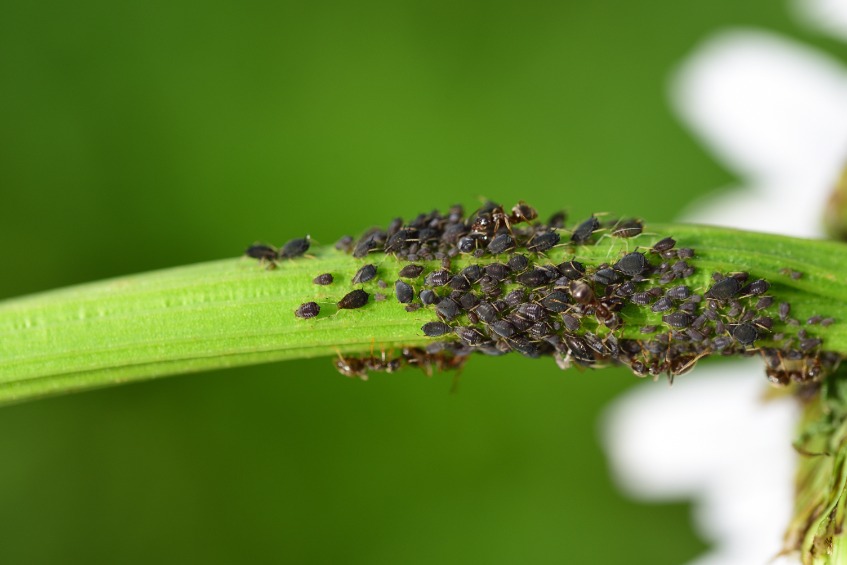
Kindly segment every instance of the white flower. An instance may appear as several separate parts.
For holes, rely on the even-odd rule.
[[[798,562],[796,556],[773,559],[782,548],[782,537],[792,512],[795,454],[791,446],[799,409],[790,399],[762,402],[767,387],[760,359],[716,363],[677,379],[673,387],[646,384],[635,388],[612,404],[605,415],[604,438],[616,478],[629,493],[645,499],[695,499],[695,526],[715,546],[712,552],[696,560],[697,565],[721,565]],[[785,38],[754,30],[733,30],[709,39],[681,67],[672,84],[673,101],[678,113],[711,152],[740,176],[744,184],[694,203],[683,220],[801,236],[819,236],[823,205],[847,155],[847,69],[826,55]],[[847,4],[818,0],[809,4],[825,5],[847,23]]]

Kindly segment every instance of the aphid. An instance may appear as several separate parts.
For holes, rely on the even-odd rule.
[[[654,244],[651,250],[653,253],[660,254],[671,249],[675,246],[676,242],[673,238],[667,237]]]
[[[602,268],[595,272],[592,278],[595,282],[605,285],[610,285],[620,281],[620,277],[613,269],[609,268]]]
[[[680,285],[670,289],[666,292],[666,296],[673,299],[678,300],[682,300],[687,298],[690,296],[691,292],[690,288],[684,285]]]
[[[574,230],[571,237],[571,241],[578,244],[585,244],[590,241],[593,232],[600,228],[600,224],[596,217],[593,214],[589,219],[584,221]]]
[[[567,293],[558,290],[554,290],[541,300],[541,303],[544,308],[552,312],[559,313],[563,312],[568,309],[570,300],[569,299]]]
[[[499,295],[502,291],[500,287],[500,283],[489,276],[486,275],[478,281],[481,289],[483,293],[489,296],[494,296]]]
[[[449,271],[443,270],[430,272],[425,278],[425,283],[429,286],[437,287],[446,285],[450,281],[451,277]]]
[[[692,327],[696,329],[702,329],[708,320],[706,316],[704,315],[699,315],[701,316],[696,317],[692,323]]]
[[[799,280],[803,275],[803,273],[786,268],[782,268],[780,271],[781,274],[786,275],[795,280]]]
[[[564,228],[565,223],[566,219],[566,211],[559,211],[550,216],[547,225],[552,228],[559,229]]]
[[[375,278],[377,271],[376,266],[372,264],[368,264],[361,267],[355,274],[351,282],[354,284],[359,284],[367,282]]]
[[[676,312],[662,317],[663,321],[672,327],[677,328],[686,328],[690,326],[694,319],[691,315],[685,312]]]
[[[460,274],[463,277],[470,283],[475,283],[483,276],[483,272],[482,268],[478,265],[474,264],[467,267],[462,270]]]
[[[822,340],[818,338],[808,338],[800,340],[799,345],[802,352],[807,352],[819,346],[822,342]]]
[[[430,305],[435,303],[439,299],[435,292],[429,289],[425,289],[420,292],[419,296],[421,301],[423,305]]]
[[[720,336],[712,339],[712,345],[714,349],[719,350],[725,349],[727,347],[731,344],[731,339],[728,337]]]
[[[632,296],[635,292],[637,288],[635,282],[631,281],[627,281],[619,285],[615,290],[615,295],[623,297],[627,297]]]
[[[784,322],[790,313],[790,304],[784,302],[779,303],[778,311],[780,320]]]
[[[768,330],[772,329],[773,322],[772,318],[766,316],[762,316],[753,320],[753,324],[761,328]]]
[[[450,320],[458,316],[460,312],[459,306],[452,298],[447,297],[440,300],[436,306],[436,312],[444,318]]]
[[[539,345],[522,336],[515,336],[507,340],[513,350],[527,357],[534,358],[538,357],[540,353]]]
[[[737,294],[741,288],[741,284],[736,277],[726,277],[715,283],[706,293],[706,296],[718,300],[727,300]]]
[[[352,250],[354,238],[349,235],[345,235],[340,238],[335,244],[334,246],[336,250],[341,251],[348,253]]]
[[[681,274],[685,271],[690,267],[687,262],[683,260],[679,260],[672,265],[671,270],[679,276]]]
[[[694,328],[688,328],[685,333],[694,341],[698,342],[702,342],[705,338],[704,334],[700,331]]]
[[[506,338],[510,337],[516,333],[516,329],[513,324],[506,320],[499,320],[490,325],[492,331],[502,337]]]
[[[645,334],[649,334],[657,332],[658,326],[654,325],[645,325],[647,326],[642,326],[640,329],[640,333]]]
[[[537,268],[523,273],[517,277],[517,282],[530,288],[535,288],[546,284],[548,281],[547,273],[542,269]]]
[[[525,292],[521,289],[516,289],[506,294],[505,301],[508,306],[514,307],[518,306],[525,301]]]
[[[279,251],[278,255],[280,259],[286,258],[291,259],[301,256],[307,252],[310,246],[310,237],[308,234],[306,237],[302,238],[293,239],[285,243],[285,245]]]
[[[480,319],[487,324],[490,324],[497,320],[499,316],[499,311],[494,304],[486,301],[481,301],[476,308],[475,311]]]
[[[686,312],[690,314],[694,314],[695,313],[697,309],[697,305],[694,303],[688,302],[686,302],[679,306],[679,310]]]
[[[654,312],[663,312],[668,310],[673,307],[673,301],[667,297],[663,297],[658,300],[650,309]]]
[[[677,257],[681,259],[686,259],[693,258],[694,254],[694,250],[690,248],[681,248],[677,250]]]
[[[583,264],[572,259],[571,261],[560,263],[557,268],[565,277],[571,280],[576,280],[584,276],[586,272],[586,270]]]
[[[528,264],[528,259],[524,256],[519,254],[515,254],[510,257],[508,263],[513,272],[522,272],[527,268]]]
[[[585,364],[591,364],[595,363],[595,359],[594,355],[586,343],[582,338],[576,336],[566,335],[565,338],[565,343],[574,359]]]
[[[417,242],[419,238],[416,230],[412,228],[408,228],[406,229],[398,230],[389,237],[386,244],[384,246],[384,250],[388,253],[397,253],[403,250],[407,243],[412,242]]]
[[[510,269],[507,265],[499,263],[494,263],[488,265],[484,268],[485,274],[490,277],[496,281],[501,281],[507,278],[510,272]]]
[[[653,301],[653,296],[648,292],[637,292],[630,297],[630,301],[634,304],[643,306],[649,304]]]
[[[460,297],[459,302],[460,306],[465,310],[470,310],[476,306],[479,302],[479,300],[473,293],[469,292],[464,294]]]
[[[484,341],[485,336],[473,327],[465,326],[460,326],[455,329],[456,335],[469,346],[474,346],[478,345]]]
[[[356,289],[347,294],[336,304],[339,309],[356,309],[364,306],[367,302],[369,297],[368,293],[360,289]]]
[[[560,237],[558,233],[554,231],[551,231],[535,235],[527,245],[528,250],[535,253],[542,253],[550,249],[560,242]]]
[[[687,278],[693,275],[695,271],[694,267],[690,266],[688,266],[677,276],[680,278]]]
[[[659,282],[661,284],[668,284],[672,282],[678,276],[674,271],[669,271],[661,275]]]
[[[273,262],[277,257],[277,250],[270,246],[262,244],[257,244],[249,247],[245,250],[245,254],[249,257],[260,260]]]
[[[774,299],[770,296],[766,296],[761,298],[757,301],[756,306],[755,306],[757,310],[765,309],[769,307],[773,304]]]
[[[741,290],[740,293],[741,296],[752,296],[764,294],[770,288],[770,284],[766,280],[762,279],[758,279],[750,283]]]
[[[420,276],[424,269],[423,265],[410,264],[405,266],[400,270],[399,275],[400,277],[405,278],[414,279]]]
[[[386,295],[382,293],[375,293],[374,296],[374,300],[378,302],[384,301],[386,299]]]
[[[333,275],[329,273],[324,273],[314,278],[312,282],[317,285],[329,285],[333,283]]]
[[[629,238],[634,237],[642,233],[643,229],[643,223],[639,220],[635,219],[621,220],[612,228],[611,233],[612,236],[622,238]]]
[[[439,337],[444,335],[450,332],[451,330],[450,326],[442,322],[436,321],[432,322],[425,323],[421,328],[425,335],[429,337]]]
[[[295,316],[300,318],[307,319],[315,317],[319,314],[320,310],[320,306],[315,302],[307,302],[300,305],[295,312]]]
[[[818,324],[822,321],[823,317],[819,315],[815,315],[807,319],[806,323],[810,325],[814,325]]]
[[[522,316],[520,316],[516,313],[513,313],[507,317],[507,320],[515,327],[517,331],[522,332],[529,328],[529,326],[534,322]]]
[[[831,325],[835,322],[835,319],[831,317],[826,317],[828,318],[825,318],[820,322],[822,326],[827,327]]]
[[[384,280],[380,279],[377,282],[377,286],[381,289],[385,289],[387,288],[387,284]]]
[[[511,235],[504,233],[496,236],[491,240],[487,247],[488,251],[492,254],[502,254],[515,248],[515,242]]]
[[[547,315],[544,309],[541,305],[533,303],[524,303],[518,307],[516,314],[531,321],[538,321],[545,318]]]
[[[452,278],[449,283],[450,287],[454,290],[463,291],[469,290],[471,286],[470,282],[462,275],[457,275]]]
[[[585,305],[588,304],[594,300],[595,295],[591,287],[587,283],[580,281],[573,281],[570,285],[570,291],[572,296],[577,303]]]
[[[618,271],[630,276],[641,274],[646,270],[648,263],[644,254],[637,252],[633,252],[627,254],[614,265],[614,268]]]
[[[404,304],[409,303],[413,300],[414,296],[414,290],[410,285],[403,281],[397,280],[395,283],[395,294],[399,302]]]
[[[579,318],[570,314],[564,313],[562,315],[562,319],[566,329],[569,331],[574,332],[578,331],[580,329],[581,323]]]
[[[742,283],[746,282],[749,278],[749,273],[747,272],[741,271],[743,272],[736,272],[731,274],[730,276]]]
[[[744,346],[749,346],[753,344],[758,337],[758,333],[755,326],[750,323],[744,323],[736,325],[732,330],[731,337]]]
[[[470,236],[467,236],[460,239],[457,244],[457,249],[462,253],[472,253],[476,248],[476,239]]]
[[[408,304],[404,307],[405,311],[410,313],[419,310],[422,306],[421,304],[415,303],[411,303],[413,304]]]

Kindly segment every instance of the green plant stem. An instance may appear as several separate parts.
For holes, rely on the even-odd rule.
[[[385,292],[386,301],[371,301],[363,309],[338,311],[334,303],[353,288],[349,279],[364,262],[326,247],[312,250],[313,257],[281,262],[276,270],[267,270],[251,259],[237,258],[123,277],[0,302],[0,403],[167,375],[282,360],[421,345],[428,342],[419,328],[436,317],[429,308],[409,314],[393,297],[393,283],[402,264],[393,257],[373,253],[366,260],[379,266],[378,278],[388,282],[388,289],[377,288],[376,279],[362,286],[371,294]],[[772,283],[770,294],[793,305],[792,315],[801,319],[816,314],[847,320],[847,247],[841,244],[690,225],[649,225],[646,234],[627,240],[603,237],[593,246],[559,246],[546,255],[553,264],[573,257],[590,265],[617,260],[625,251],[648,247],[668,234],[678,240],[678,247],[694,247],[696,273],[685,282],[701,293],[709,287],[712,272],[747,271]],[[621,313],[627,325],[623,335],[637,339],[639,325],[661,323],[661,315],[627,305]],[[847,354],[847,323],[815,330],[824,340],[825,349]],[[321,316],[310,320],[295,319],[293,312],[301,303],[312,300],[322,305]],[[331,286],[315,286],[311,281],[317,274],[331,272],[337,281]],[[464,258],[453,263],[458,266],[494,260]],[[781,270],[787,268],[804,273],[795,281]]]

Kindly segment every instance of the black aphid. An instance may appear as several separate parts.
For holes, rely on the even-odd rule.
[[[586,270],[583,264],[574,260],[570,260],[572,261],[564,262],[558,265],[558,270],[566,277],[571,280],[576,280],[584,276],[586,272]]]
[[[475,283],[483,276],[483,272],[479,265],[474,264],[469,266],[465,268],[461,271],[460,275],[464,278],[470,283]]]
[[[540,287],[548,282],[547,271],[537,268],[523,273],[517,277],[517,282],[530,288]]]
[[[672,288],[667,291],[666,296],[673,299],[678,300],[682,300],[688,298],[691,294],[690,288],[684,285],[680,285]]]
[[[528,265],[528,259],[524,256],[519,254],[515,254],[510,257],[508,263],[510,268],[516,273],[524,271]]]
[[[490,325],[492,331],[502,337],[506,338],[510,337],[516,333],[516,328],[509,321],[503,320],[499,320]]]
[[[740,296],[752,296],[764,294],[770,288],[770,284],[766,280],[762,279],[758,279],[750,283],[743,288],[740,292]]]
[[[694,250],[690,248],[681,248],[677,250],[677,257],[681,259],[686,259],[693,258],[694,254]]]
[[[705,339],[705,335],[700,331],[696,329],[692,328],[687,328],[686,333],[690,339],[696,342],[701,342]]]
[[[640,333],[645,334],[649,334],[657,332],[658,326],[654,325],[645,325],[647,326],[642,326],[640,329]]]
[[[736,279],[740,282],[742,283],[746,282],[749,278],[749,273],[747,272],[742,271],[740,272],[736,272],[731,274],[730,276]]]
[[[822,326],[827,327],[831,325],[835,322],[834,318],[830,317],[829,317],[822,319],[821,324]]]
[[[428,274],[425,278],[425,283],[429,286],[437,287],[446,285],[450,280],[451,276],[449,271],[443,270],[435,271]]]
[[[476,239],[469,236],[467,236],[460,239],[457,244],[457,249],[462,253],[472,253],[476,248]]]
[[[404,304],[409,303],[413,300],[414,296],[414,290],[410,285],[403,281],[397,280],[395,283],[395,294],[399,302]]]
[[[636,292],[630,297],[630,301],[635,304],[643,306],[649,304],[653,301],[653,296],[648,292]]]
[[[320,306],[315,302],[307,302],[300,305],[295,312],[295,316],[300,318],[307,319],[315,317],[319,314],[320,310]]]
[[[676,242],[673,238],[669,237],[663,239],[658,242],[652,247],[651,251],[655,253],[660,254],[671,249],[675,246]]]
[[[419,296],[423,305],[429,305],[433,304],[438,301],[438,297],[435,292],[429,289],[425,289],[420,292]]]
[[[384,301],[386,299],[386,295],[382,293],[375,293],[374,296],[374,300],[378,302]]]
[[[707,292],[705,296],[718,300],[727,300],[738,294],[741,288],[741,284],[736,277],[726,277],[715,283]]]
[[[404,308],[406,312],[414,312],[418,310],[422,307],[422,305],[417,303],[413,303],[411,304],[407,304]]]
[[[589,242],[594,231],[598,230],[600,228],[600,224],[597,218],[593,215],[588,219],[581,223],[574,231],[571,237],[571,241],[575,243],[582,244]]]
[[[476,308],[475,311],[480,319],[487,324],[491,324],[497,320],[499,316],[499,311],[492,303],[485,301],[481,301]]]
[[[685,302],[679,306],[679,309],[690,314],[694,314],[697,310],[697,304],[689,302]]]
[[[367,282],[375,278],[377,271],[375,265],[371,264],[367,264],[360,268],[355,274],[351,282],[354,284],[359,284]]]
[[[386,289],[387,288],[387,284],[384,280],[380,279],[377,282],[377,286],[382,289]]]
[[[662,317],[663,321],[672,327],[677,328],[686,328],[690,326],[695,319],[689,314],[685,312],[675,312]]]
[[[337,304],[338,309],[356,309],[364,306],[367,302],[369,297],[368,293],[360,289],[352,291],[344,296]]]
[[[780,303],[778,308],[779,316],[780,320],[785,321],[788,316],[789,316],[790,312],[790,304],[784,302]]]
[[[496,281],[501,281],[508,277],[511,270],[507,265],[498,263],[494,263],[486,266],[484,270],[487,275]]]
[[[560,229],[564,227],[566,219],[566,212],[562,211],[559,211],[550,216],[547,225],[552,228]]]
[[[766,296],[761,298],[757,301],[756,306],[755,306],[757,310],[765,309],[769,307],[773,304],[774,299],[770,296]]]
[[[553,231],[535,235],[527,245],[528,250],[535,253],[542,253],[550,249],[560,242],[560,237],[558,233]]]
[[[313,283],[317,285],[328,285],[332,284],[334,279],[332,274],[328,273],[323,274],[319,275],[313,279]]]
[[[614,269],[630,276],[641,274],[646,270],[648,263],[644,254],[637,252],[633,252],[626,255],[616,263],[614,265]]]
[[[399,272],[399,276],[405,278],[414,279],[420,276],[424,269],[422,265],[410,264],[403,267]]]
[[[504,300],[508,306],[512,307],[516,307],[525,301],[526,296],[525,292],[521,289],[515,289],[507,294]]]
[[[611,233],[612,236],[622,238],[629,238],[634,237],[642,233],[643,229],[643,224],[640,220],[634,219],[621,220],[612,228]]]
[[[577,336],[565,335],[565,343],[574,359],[585,364],[593,364],[595,361],[594,355],[591,350],[583,339]]]
[[[434,321],[436,322],[429,322],[425,324],[421,328],[425,335],[429,337],[439,337],[444,335],[450,332],[451,330],[450,326],[442,322]]]
[[[450,320],[458,316],[460,312],[460,307],[455,301],[450,298],[443,298],[436,306],[436,312],[446,319]]]
[[[302,238],[293,239],[285,243],[285,245],[279,251],[278,255],[280,259],[286,258],[291,259],[301,256],[307,252],[310,246],[310,236],[307,235],[306,237]]]
[[[570,300],[567,293],[555,289],[542,299],[541,303],[544,308],[552,312],[559,313],[566,311],[568,309]]]
[[[766,316],[762,316],[753,320],[753,324],[761,328],[768,330],[772,329],[773,322],[772,318]]]
[[[462,291],[466,291],[470,289],[471,285],[469,281],[465,277],[460,274],[456,276],[452,277],[449,283],[450,287],[454,290]]]
[[[335,249],[341,251],[348,253],[352,250],[354,241],[353,237],[349,235],[345,235],[340,238],[334,245]]]
[[[799,345],[801,351],[806,352],[810,351],[815,348],[821,345],[822,340],[818,338],[808,338],[800,340]]]
[[[745,322],[746,323],[739,324],[734,327],[731,332],[732,338],[744,346],[752,346],[758,337],[758,332],[753,324]]]
[[[277,250],[270,246],[262,244],[257,244],[249,247],[245,250],[245,254],[249,257],[260,260],[273,261],[277,258]]]
[[[460,326],[455,329],[455,332],[458,337],[469,346],[475,346],[480,344],[485,340],[485,336],[475,328],[467,326]]]
[[[460,306],[466,311],[470,310],[476,306],[479,302],[479,298],[471,292],[467,292],[460,297],[459,302]]]
[[[676,279],[677,275],[674,271],[668,271],[661,275],[659,282],[661,284],[668,284],[672,282]]]
[[[613,284],[620,281],[620,277],[615,270],[607,267],[606,268],[602,268],[595,272],[592,278],[593,281],[606,286]]]
[[[672,299],[664,297],[655,302],[651,308],[653,312],[663,312],[671,309],[674,305]]]
[[[533,303],[524,303],[519,306],[517,310],[517,315],[533,322],[541,320],[547,317],[545,310],[541,305]]]
[[[487,247],[488,251],[493,254],[502,254],[515,248],[515,241],[509,234],[505,233],[496,236],[491,240]]]
[[[565,327],[568,331],[575,332],[579,330],[581,325],[580,319],[577,317],[567,313],[562,313],[562,319]]]

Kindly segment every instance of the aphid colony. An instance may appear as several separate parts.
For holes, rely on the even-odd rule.
[[[695,250],[680,247],[669,237],[593,267],[572,259],[554,265],[545,255],[551,248],[565,246],[576,251],[579,246],[592,245],[607,235],[626,239],[640,235],[644,228],[639,220],[602,221],[595,215],[566,230],[566,215],[559,211],[545,224],[536,221],[538,213],[522,201],[507,213],[502,206],[490,202],[466,218],[460,205],[442,215],[437,211],[420,215],[408,224],[397,218],[385,230],[373,228],[356,240],[346,235],[335,247],[363,259],[370,253],[383,252],[409,262],[401,268],[393,289],[397,299],[409,312],[426,307],[436,318],[421,327],[423,334],[436,339],[424,349],[408,348],[398,357],[339,357],[335,367],[345,375],[365,377],[368,371],[392,372],[404,364],[437,369],[461,368],[470,353],[500,355],[514,351],[528,357],[552,356],[560,367],[626,365],[638,376],[666,374],[670,379],[686,372],[706,355],[761,355],[765,360],[767,377],[775,384],[813,381],[837,363],[837,357],[821,351],[821,339],[807,335],[805,328],[787,337],[784,332],[773,333],[773,297],[766,295],[771,285],[764,279],[752,279],[746,272],[714,273],[708,288],[696,288],[685,281],[695,274]],[[287,243],[280,251],[259,244],[248,249],[247,254],[264,262],[300,255],[308,249],[308,238]],[[369,294],[356,288],[337,303],[339,309],[359,308],[367,304]],[[638,340],[623,331],[626,318],[647,318],[658,322],[638,327]],[[779,325],[798,326],[787,302],[776,306]],[[351,280],[354,285],[375,279],[377,267],[366,263]],[[318,304],[307,301],[294,314],[305,319],[319,314]],[[453,268],[454,258],[487,258],[483,263]],[[806,325],[830,325],[834,320],[815,315]],[[331,274],[317,276],[314,284],[332,284]],[[763,338],[780,345],[764,348],[756,347]],[[439,261],[435,267],[418,263]],[[633,309],[642,309],[645,314],[638,317]]]

